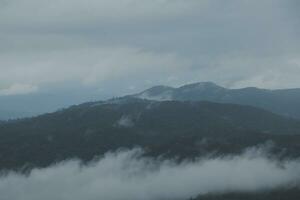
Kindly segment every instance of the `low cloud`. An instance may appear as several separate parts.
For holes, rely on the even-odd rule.
[[[175,54],[169,53],[161,54],[149,51],[144,51],[138,48],[126,47],[106,48],[85,48],[73,50],[55,51],[50,53],[46,52],[41,52],[37,55],[33,53],[29,53],[25,55],[19,55],[17,60],[14,56],[0,55],[0,70],[5,73],[0,73],[1,84],[14,84],[14,82],[20,82],[28,84],[41,85],[68,82],[79,82],[84,85],[89,86],[115,82],[122,81],[126,83],[144,81],[152,78],[148,76],[157,76],[162,77],[168,74],[184,68],[189,63]]]
[[[134,125],[134,123],[131,117],[126,115],[122,116],[117,122],[117,126],[124,127],[128,127],[126,128],[130,127],[133,127]]]
[[[17,95],[21,95],[25,94],[34,93],[38,91],[38,87],[33,85],[25,84],[13,84],[7,88],[0,90],[0,96],[4,96]]]
[[[83,199],[92,200],[100,199],[111,200],[137,200],[186,199],[192,196],[214,192],[237,191],[256,191],[275,188],[297,183],[300,179],[300,161],[296,160],[290,161],[280,161],[273,160],[262,154],[260,150],[255,149],[238,156],[227,156],[219,158],[203,158],[193,162],[188,161],[180,163],[173,162],[172,160],[157,160],[144,158],[140,155],[143,153],[140,149],[106,154],[103,158],[87,166],[83,166],[77,161],[69,161],[44,169],[35,169],[28,176],[12,173],[2,177],[0,180],[0,191],[2,200],[37,200],[44,199],[79,200]]]
[[[277,0],[228,1],[212,0],[152,0],[89,0],[85,2],[78,0],[55,0],[51,1],[31,0],[0,0],[0,85],[8,85],[23,83],[36,85],[43,91],[49,88],[55,89],[72,85],[76,89],[78,85],[83,85],[93,89],[104,88],[111,93],[119,95],[133,91],[139,91],[151,86],[161,84],[176,86],[189,82],[212,81],[225,86],[234,87],[255,86],[267,88],[278,88],[299,87],[299,46],[299,3],[294,0],[283,1]]]

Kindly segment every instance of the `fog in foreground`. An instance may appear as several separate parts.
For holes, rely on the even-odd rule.
[[[2,200],[50,200],[54,199],[67,200],[80,200],[84,199],[89,200],[146,200],[179,199],[184,200],[200,194],[234,191],[243,191],[252,192],[283,187],[291,187],[299,183],[300,177],[300,160],[279,161],[268,156],[262,148],[253,148],[238,156],[227,156],[216,158],[208,157],[204,158],[200,158],[196,161],[188,161],[177,163],[171,160],[162,160],[145,158],[141,156],[143,152],[141,149],[125,150],[107,154],[100,159],[96,160],[88,165],[83,165],[78,161],[67,161],[50,167],[45,169],[35,169],[27,176],[11,172],[5,175],[0,178],[0,192]]]

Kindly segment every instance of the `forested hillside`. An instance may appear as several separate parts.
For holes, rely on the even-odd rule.
[[[130,148],[138,146],[147,149],[147,155],[157,156],[162,155],[169,157],[178,156],[182,158],[192,158],[210,153],[221,154],[231,154],[238,153],[248,147],[268,142],[276,144],[273,151],[288,156],[300,156],[300,123],[296,120],[285,118],[261,109],[245,106],[204,102],[183,102],[171,101],[159,102],[127,98],[122,98],[104,102],[88,103],[68,108],[54,113],[42,115],[38,117],[18,120],[9,121],[0,125],[0,163],[1,169],[29,169],[33,167],[45,167],[53,163],[72,158],[79,158],[87,162],[97,156],[102,156],[105,152],[116,150],[120,148]]]

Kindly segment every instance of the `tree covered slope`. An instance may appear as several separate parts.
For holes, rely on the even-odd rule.
[[[54,113],[42,115],[37,117],[7,122],[0,125],[0,169],[15,169],[47,166],[55,162],[73,158],[78,158],[87,161],[106,152],[122,148],[128,148],[139,146],[146,148],[149,155],[178,156],[184,158],[197,156],[211,152],[222,154],[237,153],[247,147],[271,141],[277,144],[275,151],[282,151],[291,156],[300,155],[300,125],[299,121],[282,117],[264,110],[253,107],[229,104],[222,104],[206,102],[191,102],[169,101],[160,102],[130,98],[125,98],[104,102],[87,103],[75,106]]]

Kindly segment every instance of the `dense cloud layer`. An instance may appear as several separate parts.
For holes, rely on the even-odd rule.
[[[42,199],[47,200],[53,199],[70,200],[79,200],[83,199],[90,200],[102,199],[109,200],[135,200],[186,199],[190,197],[211,192],[238,191],[256,191],[270,189],[283,186],[286,187],[298,183],[300,179],[300,161],[295,160],[282,162],[272,160],[263,155],[260,150],[252,149],[241,155],[218,158],[205,158],[192,162],[187,161],[179,164],[169,160],[162,161],[158,160],[147,159],[140,157],[142,150],[137,149],[133,150],[107,154],[105,157],[87,166],[82,166],[78,161],[70,161],[58,164],[46,169],[36,169],[28,176],[24,176],[12,173],[0,178],[0,186],[1,200],[38,200]]]
[[[51,1],[43,0],[0,0],[0,94],[20,94],[43,91],[52,88],[60,88],[66,85],[95,87],[95,91],[104,90],[117,94],[140,90],[156,84],[166,84],[175,86],[194,81],[213,81],[229,87],[255,86],[273,88],[300,87],[300,82],[297,76],[300,72],[299,41],[299,3],[295,0],[238,0],[230,0],[226,1],[218,0],[122,0],[90,0],[86,1],[72,0],[55,0]],[[15,84],[20,86],[18,90],[13,90]],[[27,86],[40,89],[29,90]]]

